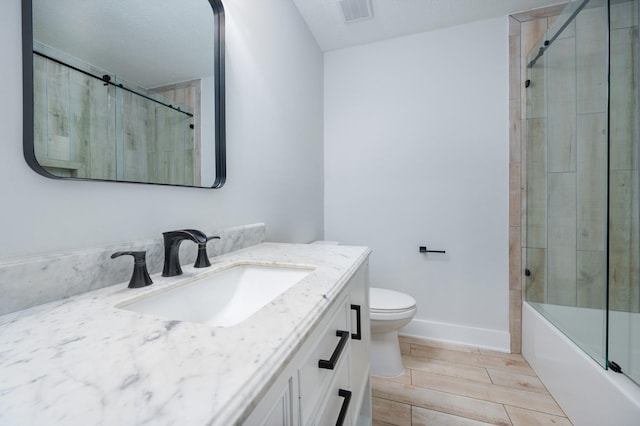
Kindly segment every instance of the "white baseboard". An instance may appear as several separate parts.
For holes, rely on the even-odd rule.
[[[471,346],[503,352],[510,352],[510,333],[497,330],[478,328],[424,320],[415,319],[399,330],[399,334],[407,336],[430,340],[464,345]]]

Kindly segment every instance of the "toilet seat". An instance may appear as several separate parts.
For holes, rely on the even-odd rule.
[[[406,294],[392,290],[372,287],[370,290],[370,312],[373,313],[389,314],[396,313],[405,313],[416,309],[416,302],[414,298]]]

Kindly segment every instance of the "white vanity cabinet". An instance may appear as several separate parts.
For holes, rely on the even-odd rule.
[[[369,351],[370,339],[368,289],[368,263],[366,259],[351,277],[345,287],[328,307],[322,318],[301,345],[243,424],[247,425],[290,426],[320,426],[341,424],[346,426],[371,425],[371,397],[369,377]]]
[[[350,384],[352,392],[352,424],[360,426],[371,425],[371,419],[370,358],[370,343],[371,339],[369,311],[369,274],[368,261],[367,259],[350,280],[350,310],[352,329],[357,336],[352,336],[351,355]]]

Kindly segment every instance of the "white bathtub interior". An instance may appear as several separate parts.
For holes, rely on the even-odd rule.
[[[633,426],[640,424],[640,388],[625,375],[605,370],[526,301],[523,305],[523,330],[522,353],[533,369],[562,408],[574,425],[581,426],[600,426],[604,425]],[[555,315],[564,316],[568,313],[551,307]],[[586,319],[590,312],[581,312]]]

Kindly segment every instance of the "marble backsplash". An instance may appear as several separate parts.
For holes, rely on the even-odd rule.
[[[2,315],[119,283],[126,283],[130,279],[133,269],[133,257],[125,256],[114,259],[109,258],[116,251],[146,251],[147,265],[150,275],[163,271],[164,253],[162,234],[155,239],[145,240],[35,257],[15,259],[0,263],[0,315]],[[220,229],[200,229],[208,235],[218,235],[222,239],[209,241],[207,249],[210,258],[265,242],[265,224],[254,224]],[[197,245],[185,240],[180,247],[180,263],[186,266],[195,262],[197,251]]]

